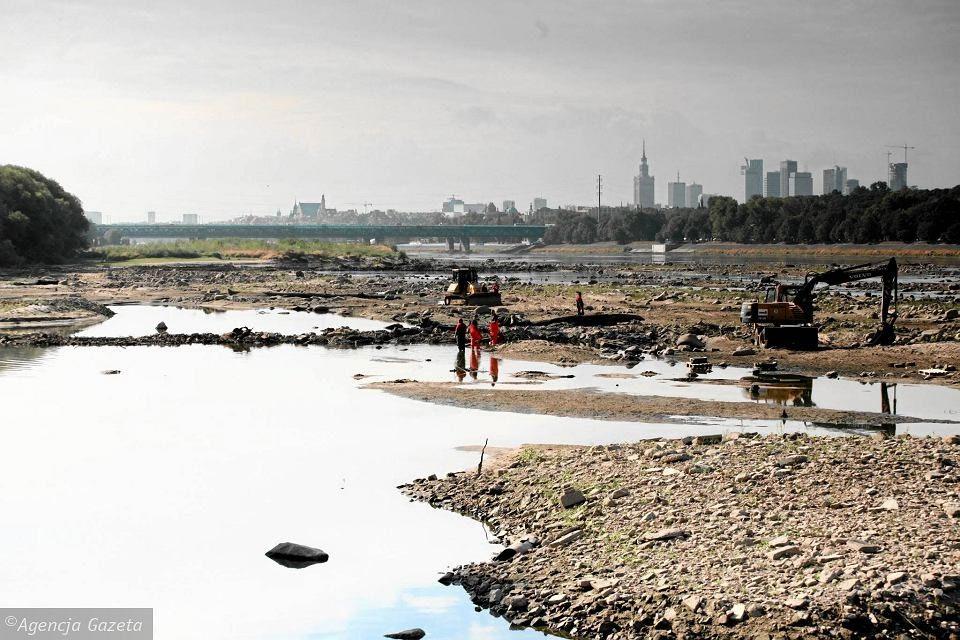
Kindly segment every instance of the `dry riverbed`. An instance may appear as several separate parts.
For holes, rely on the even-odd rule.
[[[648,356],[685,358],[689,348],[713,362],[747,366],[772,355],[784,369],[816,376],[831,371],[849,377],[960,384],[960,273],[956,268],[932,264],[902,264],[901,291],[916,298],[901,300],[897,344],[886,348],[861,347],[863,337],[875,328],[876,295],[869,295],[877,283],[863,282],[844,290],[829,290],[818,297],[821,336],[831,346],[812,353],[782,351],[753,352],[749,334],[739,323],[739,303],[757,298],[760,278],[795,279],[828,265],[756,264],[742,267],[705,263],[592,265],[588,263],[561,266],[521,262],[508,267],[514,275],[503,284],[507,344],[501,354],[564,364],[591,360],[629,364]],[[449,328],[460,314],[469,317],[478,310],[437,306],[451,261],[421,260],[333,260],[319,265],[166,265],[111,268],[88,266],[49,273],[13,272],[0,276],[0,313],[14,322],[25,319],[19,309],[31,309],[30,325],[42,320],[42,311],[59,305],[149,303],[220,309],[273,307],[321,313],[332,312],[417,325],[424,320]],[[635,319],[631,322],[599,327],[556,324],[529,331],[524,326],[571,314],[574,291],[583,290],[589,316],[621,314]],[[678,338],[692,333],[703,347],[677,347]],[[487,277],[498,275],[490,266],[480,265],[481,274]],[[68,318],[49,313],[50,324],[59,324]],[[543,275],[560,276],[565,282],[545,281]],[[928,369],[941,370],[933,377],[921,372]]]
[[[810,637],[957,638],[960,575],[960,438],[812,438],[797,434],[767,437],[732,434],[679,441],[650,441],[603,447],[526,447],[484,469],[416,481],[402,488],[413,498],[485,521],[508,547],[492,561],[458,567],[440,581],[461,585],[477,605],[520,626],[537,627],[576,638],[791,638]]]

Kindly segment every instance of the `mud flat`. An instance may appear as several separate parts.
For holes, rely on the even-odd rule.
[[[377,382],[366,385],[401,397],[439,404],[492,411],[502,411],[605,420],[669,423],[685,423],[684,417],[708,416],[721,418],[775,420],[788,419],[827,425],[876,427],[895,424],[940,422],[960,425],[960,422],[921,419],[891,414],[797,406],[785,407],[749,402],[732,402],[652,395],[600,392],[590,389],[557,390],[473,389],[446,382],[420,382],[406,379],[389,382]]]
[[[960,629],[957,609],[960,589],[960,438],[842,438],[730,434],[721,436],[591,447],[526,447],[484,469],[413,482],[402,488],[413,498],[487,522],[508,548],[491,561],[458,567],[440,580],[466,589],[475,604],[522,627],[535,627],[574,638],[799,638],[803,637],[956,638]]]

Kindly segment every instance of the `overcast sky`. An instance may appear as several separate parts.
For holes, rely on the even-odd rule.
[[[660,201],[666,201],[666,183],[676,176],[703,184],[705,192],[743,196],[742,157],[763,157],[766,171],[787,157],[813,173],[818,192],[822,169],[837,162],[866,184],[885,177],[886,145],[911,144],[909,181],[922,187],[960,184],[960,4],[957,0],[737,1],[490,1],[199,1],[177,2],[0,0],[0,161],[38,168],[113,220],[136,219],[155,209],[164,220],[192,211],[209,220],[250,212],[265,214],[326,195],[330,207],[434,210],[453,193],[470,202],[515,199],[522,210],[538,194],[557,204],[596,202],[596,174],[604,174],[604,204],[630,202],[643,137]]]

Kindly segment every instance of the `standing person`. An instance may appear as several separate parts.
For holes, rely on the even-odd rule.
[[[500,326],[496,314],[494,313],[488,327],[490,338],[489,344],[492,347],[496,346],[499,342],[500,330]]]
[[[476,318],[473,318],[469,326],[469,331],[471,346],[472,349],[477,350],[480,348],[482,339],[482,333],[478,325]]]
[[[460,352],[465,351],[467,328],[462,317],[459,318],[454,330],[457,347]]]
[[[579,316],[583,316],[585,307],[581,292],[577,290],[575,300],[576,304],[577,314]]]

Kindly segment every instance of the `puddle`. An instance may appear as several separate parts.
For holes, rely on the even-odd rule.
[[[414,478],[474,467],[478,455],[470,446],[510,447],[524,443],[599,444],[659,436],[677,437],[734,430],[838,432],[799,423],[685,418],[684,425],[611,422],[471,410],[425,404],[361,388],[369,380],[404,378],[454,380],[488,388],[530,383],[514,374],[535,370],[574,378],[544,378],[537,389],[592,387],[612,391],[705,394],[741,400],[739,387],[672,382],[686,367],[646,360],[635,368],[589,365],[572,367],[490,358],[487,352],[460,364],[454,347],[426,346],[347,350],[285,346],[239,353],[220,347],[0,349],[0,400],[4,408],[4,446],[9,454],[0,468],[0,511],[6,515],[0,533],[1,601],[36,606],[154,606],[161,638],[368,639],[415,626],[440,639],[542,637],[535,631],[510,631],[506,622],[475,611],[462,589],[441,587],[436,580],[448,567],[491,557],[490,533],[470,519],[409,501],[394,488]],[[240,324],[263,330],[306,331],[323,321],[353,324],[355,318],[229,311],[221,315],[186,309],[119,307],[117,316],[94,328],[109,334],[151,330],[161,319],[174,331],[224,331]],[[938,417],[960,405],[950,389],[902,384],[897,390],[898,410]],[[875,408],[878,388],[845,381],[814,381],[812,400],[820,406],[846,399]],[[285,540],[319,548],[330,554],[327,562],[300,571],[281,567],[263,554]],[[655,378],[608,378],[603,374],[656,370]],[[708,374],[724,380],[747,370],[727,369]]]
[[[102,322],[79,331],[74,335],[95,337],[140,336],[154,334],[156,325],[162,321],[167,325],[169,333],[225,333],[236,327],[246,326],[256,331],[262,331],[295,334],[347,326],[359,330],[375,330],[384,328],[391,323],[368,319],[331,314],[317,314],[306,312],[296,312],[283,309],[231,310],[192,309],[164,306],[131,305],[110,307],[116,314]]]

